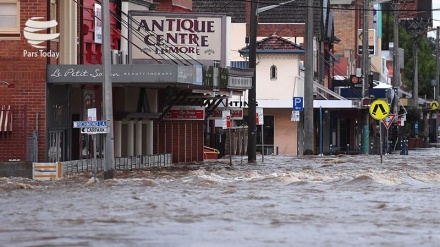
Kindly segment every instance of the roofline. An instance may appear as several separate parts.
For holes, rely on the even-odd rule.
[[[257,49],[256,51],[257,55],[258,53],[263,54],[304,54],[305,52],[305,50],[267,50]],[[249,50],[247,49],[242,49],[238,51],[240,52],[238,53],[243,54],[248,54],[249,52]]]

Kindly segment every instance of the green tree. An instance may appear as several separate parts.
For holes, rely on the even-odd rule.
[[[434,98],[431,81],[435,79],[436,72],[435,49],[435,40],[432,38],[427,36],[426,30],[415,33],[407,30],[399,24],[399,47],[404,50],[404,69],[402,75],[403,84],[407,90],[413,91],[414,81],[414,45],[417,44],[418,54],[418,92],[420,98]],[[383,25],[389,25],[388,27],[384,27],[383,30],[393,30],[393,18],[383,18]],[[391,40],[384,40],[384,42],[392,42],[393,38],[393,33],[391,33],[385,36]]]

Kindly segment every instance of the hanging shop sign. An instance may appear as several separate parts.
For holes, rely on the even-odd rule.
[[[368,50],[369,56],[373,56],[376,55],[376,30],[374,29],[369,29],[368,32]],[[362,55],[363,53],[363,31],[362,29],[358,29],[358,38],[357,42],[358,46],[358,55]]]
[[[221,119],[222,117],[222,112],[225,110],[229,110],[230,112],[231,121],[232,120],[242,120],[243,118],[243,108],[216,108],[211,114],[209,117],[211,119]]]
[[[204,120],[205,118],[205,107],[197,106],[173,106],[164,117],[164,120]]]
[[[129,53],[132,59],[140,59],[144,60],[159,59],[171,60],[176,59],[195,59],[199,61],[210,61],[217,60],[221,61],[225,58],[227,43],[227,23],[231,21],[226,15],[198,13],[187,13],[155,12],[147,11],[130,11],[129,26],[133,27],[133,31],[129,31],[129,41],[130,39]]]

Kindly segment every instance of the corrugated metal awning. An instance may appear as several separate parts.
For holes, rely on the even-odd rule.
[[[11,106],[9,105],[2,105],[0,111],[0,132],[5,132],[12,131],[12,113]]]

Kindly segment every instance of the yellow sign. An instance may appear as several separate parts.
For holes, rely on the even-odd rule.
[[[433,110],[437,110],[439,107],[439,102],[435,100],[431,102],[430,105],[431,109]]]
[[[378,99],[374,101],[373,101],[370,106],[369,109],[370,114],[374,119],[378,120],[382,120],[386,118],[389,114],[390,112],[390,108],[388,104],[385,100]]]

